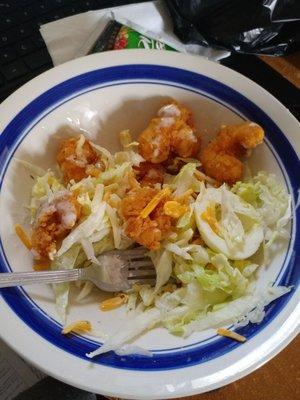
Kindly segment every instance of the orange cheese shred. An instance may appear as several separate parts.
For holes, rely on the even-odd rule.
[[[120,294],[120,295],[110,298],[101,302],[100,307],[101,310],[104,311],[109,311],[111,310],[119,307],[128,301],[128,295],[124,294]]]
[[[167,201],[164,205],[163,209],[165,214],[173,218],[178,218],[188,211],[188,207],[179,203],[180,202],[174,201]]]
[[[68,334],[72,332],[79,333],[90,332],[92,328],[90,321],[80,320],[72,323],[71,323],[63,328],[62,333],[63,334]]]
[[[221,336],[227,337],[237,341],[240,342],[244,342],[247,340],[246,337],[239,334],[233,331],[228,330],[224,328],[219,328],[217,331],[217,333]]]
[[[24,230],[21,225],[17,224],[16,224],[14,228],[17,235],[21,241],[28,250],[31,250],[32,248],[32,244],[31,240],[27,234]]]
[[[164,197],[169,196],[171,195],[171,191],[169,188],[165,188],[155,195],[143,210],[141,211],[140,216],[144,219],[148,217],[149,215],[157,206]]]
[[[43,271],[48,270],[50,266],[49,262],[44,262],[46,263],[41,263],[35,264],[33,265],[33,269],[36,271]]]

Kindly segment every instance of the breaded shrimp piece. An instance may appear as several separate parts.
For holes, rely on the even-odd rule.
[[[64,238],[74,226],[81,214],[81,207],[72,193],[66,190],[63,190],[55,193],[52,200],[48,201],[41,205],[37,213],[32,232],[32,240],[33,252],[36,259],[52,258],[56,251],[58,242]]]
[[[157,226],[161,233],[162,237],[164,237],[170,232],[171,228],[171,221],[172,221],[171,217],[165,214],[163,208],[166,201],[166,200],[163,201],[159,203],[159,204],[151,214],[151,218],[157,223]]]
[[[147,128],[143,131],[139,137],[139,152],[145,160],[155,164],[160,163],[167,160],[171,152],[172,152],[182,157],[190,157],[195,155],[199,152],[200,140],[195,133],[195,129],[193,125],[190,111],[174,101],[160,108],[158,112],[158,117],[153,118],[150,122]]]
[[[199,151],[200,145],[200,138],[195,133],[195,128],[192,119],[192,115],[190,111],[185,107],[181,105],[174,101],[171,103],[164,106],[159,110],[158,115],[163,118],[174,118],[174,124],[171,129],[171,151],[177,155],[184,158],[188,157],[192,157],[196,155]]]
[[[251,122],[247,122],[242,124],[229,126],[223,126],[216,137],[211,141],[203,151],[201,156],[201,160],[205,174],[215,179],[220,182],[225,182],[231,185],[232,184],[241,179],[243,171],[243,164],[240,158],[246,155],[247,150],[253,149],[258,145],[262,143],[264,136],[264,130],[258,125]]]
[[[65,181],[68,182],[73,179],[77,182],[86,177],[90,175],[93,176],[98,176],[101,170],[101,162],[100,158],[91,145],[88,140],[86,140],[82,135],[78,138],[72,138],[64,140],[61,144],[57,156],[57,161],[62,171]]]
[[[140,188],[141,187],[131,190],[128,195],[123,198],[121,204],[121,213],[124,219],[127,219],[133,216],[139,216],[141,212],[151,200],[158,192],[156,189],[148,187]]]
[[[165,161],[168,157],[170,150],[171,145],[170,140],[170,124],[172,123],[171,118],[166,119],[160,118],[153,118],[150,122],[146,129],[143,131],[139,137],[139,152],[145,160],[155,164]]]
[[[171,136],[171,149],[174,153],[183,158],[194,157],[198,154],[200,147],[200,142],[199,138],[195,135],[195,131],[187,124],[184,124],[177,130],[172,131]]]
[[[132,190],[122,199],[120,211],[125,223],[125,234],[132,239],[151,250],[159,249],[161,240],[168,234],[171,228],[171,218],[163,213],[163,205],[167,198],[161,201],[148,217],[144,218],[141,217],[141,212],[149,203],[158,192],[156,189],[148,187],[143,187]]]
[[[158,226],[157,222],[152,220],[149,218],[143,219],[140,217],[132,217],[127,220],[126,225],[125,232],[127,236],[134,240],[141,245],[151,250],[157,250],[160,246],[160,242],[162,239],[162,234]]]
[[[164,179],[165,172],[164,167],[160,164],[153,164],[149,162],[143,162],[139,164],[139,166],[134,168],[136,175],[136,177],[141,186],[152,186],[158,183],[161,184],[163,183]]]

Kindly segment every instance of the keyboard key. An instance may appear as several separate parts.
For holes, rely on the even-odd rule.
[[[69,16],[80,13],[80,12],[84,11],[82,7],[78,5],[74,4],[75,5],[68,6],[63,8],[65,16]]]
[[[34,7],[26,7],[25,9],[21,10],[21,13],[20,11],[19,15],[21,21],[26,21],[35,17],[35,12],[33,8]]]
[[[31,23],[27,23],[29,24],[24,24],[19,26],[18,29],[18,35],[22,38],[24,38],[32,35],[34,33],[32,32],[38,31],[38,27]]]
[[[15,47],[19,55],[24,55],[29,53],[35,50],[35,45],[33,44],[31,40],[27,39],[22,41],[21,41],[16,44]]]
[[[84,10],[87,10],[98,9],[99,7],[96,1],[97,0],[85,0],[87,1],[83,1],[81,4]]]
[[[4,64],[8,63],[12,61],[17,57],[17,53],[16,52],[13,48],[13,47],[8,46],[10,47],[5,47],[0,49],[0,64]]]
[[[3,74],[8,81],[13,80],[20,77],[20,76],[24,75],[28,72],[28,68],[25,65],[21,60],[18,60],[8,65],[3,66],[1,69]]]
[[[8,1],[0,1],[0,14],[1,16],[5,14],[12,13],[10,12],[14,11],[15,7],[13,3]]]
[[[0,18],[0,31],[7,30],[14,26],[18,23],[18,19],[16,16],[12,15],[7,15]]]
[[[11,43],[16,41],[18,38],[18,33],[16,29],[10,29],[12,30],[0,33],[0,47],[11,44]]]
[[[18,4],[22,6],[25,6],[31,4],[29,3],[33,3],[34,0],[18,0]]]
[[[40,15],[50,11],[56,6],[53,3],[48,0],[42,0],[44,1],[39,1],[34,4],[33,7],[35,11],[36,15]]]
[[[34,44],[37,48],[41,48],[45,47],[45,43],[40,33],[39,33],[35,35],[30,38]]]
[[[25,57],[24,60],[27,66],[32,70],[36,69],[52,61],[49,54],[47,50],[45,49],[43,49],[36,52]]]

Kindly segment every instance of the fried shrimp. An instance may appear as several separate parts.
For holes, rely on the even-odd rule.
[[[216,137],[211,141],[203,151],[201,158],[201,160],[205,174],[215,179],[220,182],[225,182],[231,185],[232,184],[241,179],[243,171],[243,164],[240,158],[246,155],[247,151],[253,149],[257,146],[262,143],[264,136],[264,130],[258,125],[251,122],[247,122],[242,124],[229,126],[223,126]]]
[[[64,238],[74,226],[81,214],[81,207],[72,193],[66,190],[62,190],[54,194],[53,199],[41,205],[37,213],[32,234],[32,245],[33,253],[36,259],[43,259],[52,258],[56,251],[58,242]]]
[[[125,222],[125,233],[132,239],[151,250],[159,249],[161,240],[170,232],[171,226],[171,218],[163,213],[163,205],[168,199],[168,197],[162,199],[152,212],[145,218],[141,217],[141,213],[150,202],[159,192],[158,190],[148,187],[144,187],[135,189],[128,193],[128,195],[123,198],[121,204],[121,214]]]
[[[160,163],[166,160],[170,152],[171,147],[170,134],[170,127],[172,123],[173,118],[169,118],[163,121],[163,118],[153,118],[150,122],[146,129],[143,131],[139,137],[139,151],[142,157],[146,160],[152,163]]]
[[[146,129],[141,134],[139,137],[139,152],[146,161],[156,164],[166,161],[169,158],[170,152],[181,157],[190,157],[194,156],[198,153],[200,145],[200,140],[195,133],[195,128],[192,122],[191,114],[189,110],[174,101],[162,107],[158,112],[158,116],[152,119]]]
[[[160,164],[153,164],[149,162],[141,162],[138,167],[135,167],[135,171],[137,180],[140,182],[141,186],[152,186],[158,183],[161,184],[163,183],[164,179],[165,172],[164,167]]]
[[[62,142],[57,155],[57,162],[62,171],[65,181],[68,182],[73,179],[77,182],[88,176],[98,176],[101,171],[101,162],[100,158],[91,145],[88,140],[85,139],[83,135],[78,138],[73,138],[67,139]]]

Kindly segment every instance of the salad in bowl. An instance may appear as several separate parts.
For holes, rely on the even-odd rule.
[[[119,133],[122,150],[113,154],[99,143],[90,141],[84,133],[61,140],[57,148],[57,165],[47,170],[20,160],[34,178],[29,209],[32,227],[29,232],[20,225],[15,226],[16,233],[31,253],[34,270],[84,268],[92,263],[102,268],[97,258],[101,253],[115,249],[121,250],[141,245],[147,249],[156,271],[156,286],[139,284],[104,301],[99,308],[108,312],[116,307],[127,307],[127,320],[122,329],[109,336],[101,347],[87,355],[93,357],[112,350],[119,354],[139,353],[151,356],[151,352],[132,344],[135,338],[154,327],[163,326],[172,334],[187,337],[196,331],[215,328],[219,334],[242,342],[247,338],[223,327],[233,323],[235,327],[262,322],[266,305],[290,291],[291,287],[268,285],[259,288],[256,284],[258,271],[267,267],[282,241],[289,237],[288,225],[291,218],[291,197],[273,174],[261,171],[253,175],[245,161],[264,140],[264,132],[261,126],[251,121],[233,125],[222,125],[208,144],[203,144],[204,134],[196,130],[191,113],[187,107],[173,99],[161,106],[150,121],[145,121],[145,128],[135,141],[127,129]],[[73,332],[94,332],[90,320],[67,321],[70,283],[53,285],[58,313],[65,326],[61,334]],[[77,301],[86,298],[94,288],[91,282],[80,283]],[[110,272],[114,273],[114,265],[110,265]]]

